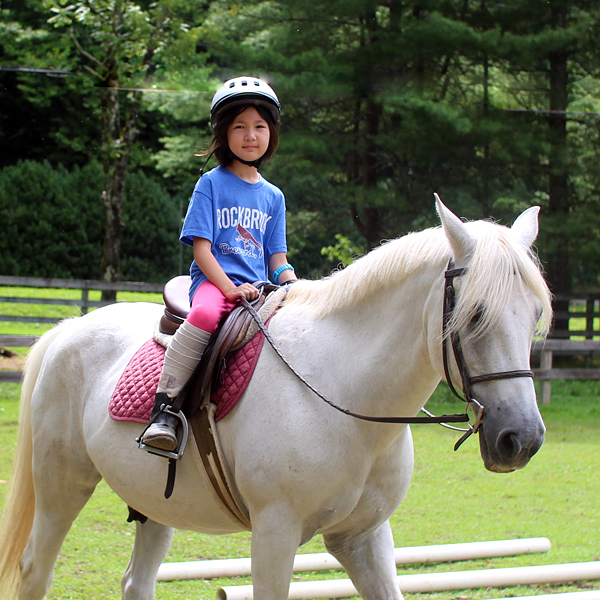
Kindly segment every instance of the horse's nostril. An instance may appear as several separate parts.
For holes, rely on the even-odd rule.
[[[504,461],[509,462],[513,461],[520,454],[522,447],[517,433],[510,430],[506,430],[501,432],[497,439],[496,448],[500,456]]]

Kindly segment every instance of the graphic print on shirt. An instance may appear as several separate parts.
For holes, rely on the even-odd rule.
[[[237,234],[234,240],[242,244],[238,246],[233,246],[226,242],[219,243],[219,249],[224,255],[231,254],[241,255],[253,258],[263,258],[264,255],[263,246],[248,229],[253,228],[261,233],[265,232],[267,223],[272,217],[261,211],[254,209],[234,208],[228,209],[217,210],[217,220],[219,229],[226,229],[235,227]]]
[[[262,244],[256,240],[252,234],[238,223],[237,228],[238,235],[235,239],[239,241],[243,242],[245,250],[250,252],[253,257],[255,257],[254,248],[258,249],[259,253],[259,258],[263,258],[263,251]]]

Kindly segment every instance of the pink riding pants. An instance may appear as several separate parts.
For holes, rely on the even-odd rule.
[[[199,287],[195,293],[192,302],[192,306],[187,318],[187,322],[204,331],[212,334],[216,329],[222,317],[232,310],[236,306],[236,302],[228,301],[218,287],[208,281],[204,281]]]

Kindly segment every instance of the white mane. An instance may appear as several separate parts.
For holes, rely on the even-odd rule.
[[[450,331],[457,330],[464,336],[467,331],[474,336],[480,335],[493,326],[500,311],[508,302],[516,287],[527,286],[541,302],[543,310],[538,326],[539,334],[546,335],[549,329],[552,313],[549,290],[541,274],[536,257],[516,239],[509,228],[487,221],[476,221],[465,224],[476,243],[466,274],[460,277],[460,291],[454,316],[450,324]],[[322,318],[348,306],[366,299],[418,272],[430,264],[443,271],[451,256],[450,247],[441,226],[408,235],[383,244],[344,269],[318,281],[302,280],[291,286],[285,305],[302,311],[315,318]],[[483,312],[475,328],[468,328],[474,315],[483,308]]]

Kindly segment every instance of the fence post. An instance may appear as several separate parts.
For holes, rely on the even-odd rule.
[[[594,310],[595,300],[592,298],[588,298],[586,301],[586,326],[585,339],[593,339],[594,325]]]
[[[81,311],[82,315],[87,314],[89,307],[89,283],[86,279],[82,288],[82,302]]]
[[[542,350],[540,356],[540,369],[550,371],[552,368],[553,355],[552,351],[546,350]],[[551,396],[551,379],[544,379],[541,383],[541,387],[542,405],[549,405]]]

